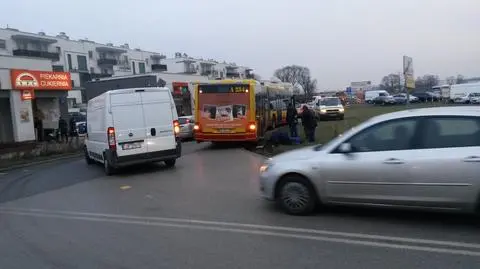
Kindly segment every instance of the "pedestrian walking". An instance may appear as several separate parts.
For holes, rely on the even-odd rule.
[[[68,126],[66,120],[61,117],[60,116],[58,123],[59,124],[60,140],[61,141],[63,142],[64,139],[66,140],[64,142],[67,143],[68,141]]]
[[[317,124],[314,113],[305,105],[304,105],[302,109],[301,120],[302,118],[302,124],[303,126],[306,139],[309,142],[315,142],[315,129],[317,125]]]
[[[297,126],[297,118],[298,116],[297,111],[293,105],[292,103],[289,103],[287,110],[286,120],[289,127],[291,137],[298,137]]]

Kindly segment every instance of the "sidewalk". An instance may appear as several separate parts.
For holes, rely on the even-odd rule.
[[[75,152],[73,153],[69,153],[52,155],[48,156],[41,156],[31,159],[4,160],[0,161],[0,172],[3,172],[23,168],[31,166],[43,164],[57,161],[83,157],[83,152]]]
[[[71,143],[37,143],[29,148],[24,148],[14,149],[10,151],[7,150],[0,154],[0,171],[10,170],[45,163],[51,162],[64,159],[79,157],[83,156],[82,147],[83,149],[83,139],[80,139]]]

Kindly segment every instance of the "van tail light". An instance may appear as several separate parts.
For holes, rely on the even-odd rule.
[[[175,136],[179,136],[180,132],[180,125],[178,120],[174,120],[173,123],[174,128],[174,132]]]
[[[253,132],[257,131],[256,130],[256,123],[254,122],[250,122],[248,125],[248,131]]]
[[[116,146],[115,129],[113,127],[109,127],[107,130],[108,143],[109,147],[110,150],[114,151],[116,150]]]

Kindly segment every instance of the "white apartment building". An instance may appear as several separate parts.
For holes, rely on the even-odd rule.
[[[167,59],[164,54],[142,50],[137,48],[133,49],[127,44],[115,45],[111,43],[101,44],[92,40],[84,39],[73,40],[66,33],[62,32],[54,36],[42,32],[34,33],[23,32],[13,28],[0,28],[0,55],[16,56],[51,60],[52,71],[63,72],[70,72],[72,80],[73,89],[69,93],[70,107],[77,103],[82,103],[81,89],[85,82],[96,78],[163,72],[203,75],[213,78],[252,78],[250,67],[238,66],[234,63],[228,63],[211,60],[195,59],[183,53],[175,53],[175,57]]]
[[[191,57],[184,53],[176,52],[173,58],[165,58],[161,60],[161,63],[165,65],[169,72],[174,73],[181,73],[198,75],[207,76],[213,78],[238,78],[240,79],[253,78],[252,69],[244,66],[240,66],[234,63],[219,62],[212,59],[199,59]]]

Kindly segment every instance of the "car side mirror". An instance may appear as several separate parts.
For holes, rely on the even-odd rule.
[[[343,143],[339,146],[338,151],[343,154],[348,154],[352,152],[352,147],[350,143]]]

